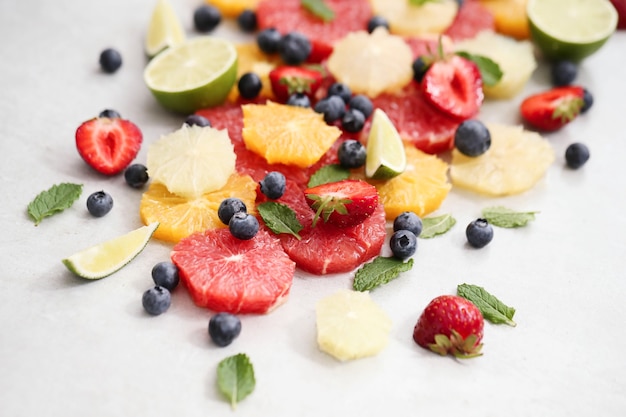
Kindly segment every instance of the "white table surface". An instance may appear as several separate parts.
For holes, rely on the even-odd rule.
[[[151,266],[168,258],[171,245],[152,241],[133,263],[109,278],[89,283],[69,274],[60,260],[77,251],[141,226],[137,210],[141,193],[125,185],[123,177],[106,178],[89,169],[76,152],[73,135],[78,125],[106,108],[114,108],[141,127],[145,141],[137,159],[144,162],[148,144],[180,126],[183,119],[160,108],[143,85],[143,36],[154,2],[150,0],[72,1],[41,1],[3,0],[0,4],[0,177],[2,190],[0,218],[0,416],[32,416],[354,416],[460,414],[467,416],[626,416],[626,275],[626,177],[622,171],[626,150],[624,98],[626,94],[626,32],[615,35],[601,51],[583,63],[578,81],[593,92],[596,100],[590,112],[548,138],[557,155],[546,177],[532,190],[516,197],[489,199],[453,189],[438,213],[452,213],[459,222],[447,235],[420,242],[413,270],[371,294],[394,320],[389,346],[378,356],[342,364],[317,350],[315,339],[314,305],[319,298],[351,285],[350,275],[317,278],[298,273],[288,302],[268,316],[243,316],[243,334],[228,348],[216,348],[207,337],[209,311],[195,307],[182,287],[174,292],[172,309],[159,317],[149,317],[141,307],[141,294],[151,286]],[[516,309],[517,328],[485,324],[484,356],[466,362],[440,357],[414,345],[411,337],[414,324],[426,304],[437,295],[455,292],[457,283],[479,284]],[[483,208],[498,203],[514,209],[541,211],[534,223],[521,230],[496,229],[493,243],[479,251],[465,246],[464,228]],[[240,352],[248,353],[256,369],[257,389],[233,413],[216,388],[215,367],[222,358]],[[26,205],[41,191],[58,182],[84,183],[83,196],[69,209],[34,226],[26,212]],[[523,96],[548,87],[548,73],[542,65],[522,95],[511,101],[486,103],[481,113],[482,120],[518,123],[517,107]],[[115,200],[113,211],[101,219],[92,218],[84,207],[87,195],[104,188]],[[575,140],[588,144],[591,160],[578,172],[564,167],[564,149]],[[99,52],[109,46],[119,49],[125,61],[114,76],[101,73],[98,66]],[[189,36],[193,36],[192,13],[200,0],[172,1]],[[235,25],[223,24],[214,34],[228,37]]]

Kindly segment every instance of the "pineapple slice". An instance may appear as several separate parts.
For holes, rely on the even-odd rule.
[[[482,87],[487,98],[503,99],[509,99],[520,93],[537,67],[537,63],[534,56],[532,43],[526,40],[518,41],[509,37],[490,31],[482,31],[476,37],[458,42],[455,46],[456,51],[462,51],[487,57],[498,63],[503,73],[501,80],[495,85]]]
[[[491,146],[488,151],[477,157],[465,156],[455,149],[452,153],[452,161],[450,169],[450,175],[453,186],[466,189],[489,196],[502,196],[518,194],[530,189],[543,177],[555,158],[552,146],[537,133],[524,130],[522,126],[512,126],[496,124],[487,124],[491,137]]]
[[[441,34],[452,24],[458,12],[458,4],[456,0],[451,0],[429,1],[421,5],[416,5],[408,0],[371,0],[372,7],[375,15],[381,16],[387,19],[392,33],[405,36],[420,36],[428,34]]]
[[[387,345],[391,326],[391,320],[387,315],[370,297],[369,292],[361,292],[343,289],[319,301],[316,306],[317,338],[319,349],[342,361],[376,355]]]

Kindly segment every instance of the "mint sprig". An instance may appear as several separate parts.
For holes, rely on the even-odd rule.
[[[441,1],[439,0],[409,0],[409,4],[415,6],[421,6],[427,3],[431,2],[436,3]]]
[[[494,86],[501,80],[503,73],[498,63],[485,56],[457,50],[456,55],[460,56],[473,62],[477,65],[484,85],[489,86]]]
[[[512,320],[515,313],[515,308],[508,306],[502,302],[483,288],[475,285],[467,284],[461,284],[457,286],[457,295],[467,299],[477,306],[485,319],[495,324],[506,324],[512,326],[516,326],[516,323]]]
[[[257,209],[261,217],[268,228],[277,234],[285,233],[290,234],[299,240],[302,238],[298,233],[302,230],[303,226],[299,221],[294,211],[288,206],[284,204],[276,202],[266,202],[258,205]]]
[[[240,353],[233,356],[227,357],[218,364],[217,371],[217,384],[219,389],[222,393],[229,401],[234,410],[238,402],[246,398],[254,389],[256,384],[254,370],[252,365],[247,355]]]
[[[493,207],[489,207],[482,210],[482,217],[486,219],[491,224],[498,227],[507,228],[512,228],[523,227],[535,219],[535,215],[539,212],[530,211],[526,212],[518,212],[502,206],[495,206]]]
[[[60,183],[38,194],[29,204],[27,208],[28,213],[37,226],[45,217],[51,216],[68,208],[79,198],[82,192],[83,184],[64,183]]]
[[[439,215],[441,216],[431,217],[426,217],[422,219],[422,223],[423,227],[419,237],[425,239],[434,237],[445,233],[451,229],[456,223],[456,219],[449,214]]]
[[[317,17],[326,22],[332,21],[335,17],[335,12],[322,0],[301,0],[301,5],[310,12]]]
[[[378,287],[387,283],[398,277],[400,273],[411,269],[415,260],[411,257],[406,263],[394,257],[387,257],[379,256],[371,262],[364,265],[356,272],[353,284],[353,289],[357,291],[368,291]]]
[[[349,178],[351,172],[347,169],[342,167],[338,164],[330,164],[322,167],[315,172],[310,178],[306,187],[311,188],[320,185],[333,182],[337,182]]]

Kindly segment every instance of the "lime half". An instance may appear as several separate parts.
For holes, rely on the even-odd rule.
[[[185,40],[185,35],[181,25],[171,5],[168,0],[158,0],[151,17],[145,39],[145,49],[146,53],[150,58],[156,55],[160,52],[169,47],[183,43]]]
[[[527,6],[527,12],[531,37],[546,58],[552,60],[565,60],[580,61],[594,53],[603,46],[616,29],[618,20],[618,13],[609,0],[529,0]]]
[[[202,36],[169,48],[153,58],[144,71],[144,81],[159,103],[168,109],[177,112],[187,114],[191,113],[198,109],[215,106],[224,102],[236,80],[237,74],[237,53],[233,44],[226,40],[209,36]]]
[[[99,279],[110,275],[119,270],[136,257],[145,247],[160,223],[157,222],[141,227],[126,234],[99,244],[79,252],[61,261],[72,272],[80,277],[87,279]]]
[[[403,142],[396,128],[384,111],[380,109],[376,109],[374,113],[370,132],[368,137],[365,170],[365,174],[367,178],[383,180],[384,179],[389,179],[401,174],[406,169],[406,156]]]

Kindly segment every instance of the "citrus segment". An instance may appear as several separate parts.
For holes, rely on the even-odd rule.
[[[286,255],[277,239],[264,230],[260,230],[251,240],[241,240],[234,237],[227,228],[209,230],[204,233],[196,233],[180,241],[173,249],[171,255],[172,262],[178,267],[181,280],[187,288],[195,304],[217,312],[242,313],[266,313],[277,307],[287,299],[292,283],[295,270],[295,265]]]
[[[175,12],[168,0],[158,0],[153,12],[148,27],[144,45],[146,54],[151,58],[166,48],[183,43],[185,40],[185,35],[181,25]]]
[[[252,104],[242,105],[243,115],[243,126],[242,135],[246,147],[257,154],[263,156],[269,164],[279,163],[306,168],[316,163],[331,147],[340,136],[341,132],[337,127],[327,125],[323,119],[323,115],[315,112],[311,109],[268,102],[266,105]]]
[[[499,33],[518,39],[528,39],[530,35],[526,10],[528,0],[480,0],[480,4],[489,10],[493,14],[495,21],[495,30]]]
[[[218,105],[226,99],[230,90],[235,83],[237,74],[237,51],[232,43],[223,39],[206,36],[201,36],[169,48],[158,55],[148,64],[143,74],[145,83],[160,104],[166,108],[176,112],[188,114],[200,108]]]
[[[231,18],[235,18],[245,10],[250,10],[254,11],[256,7],[260,0],[205,0],[207,3],[212,5],[219,9],[223,16]]]
[[[359,292],[344,289],[324,298],[317,302],[316,309],[317,342],[320,350],[342,361],[356,359],[375,355],[384,349],[387,345],[392,323],[389,317],[371,298],[368,292]]]
[[[392,33],[407,36],[416,36],[427,34],[439,34],[444,32],[453,22],[458,11],[458,3],[454,0],[429,1],[417,6],[413,2],[406,0],[370,0],[375,15],[379,15],[387,19]]]
[[[348,85],[353,93],[360,93],[375,97],[383,92],[393,92],[399,90],[410,82],[413,76],[412,67],[413,55],[411,50],[401,37],[391,35],[383,28],[378,28],[371,34],[365,31],[359,31],[351,33],[336,43],[327,63],[328,69],[335,79]]]
[[[366,178],[379,179],[389,179],[401,174],[405,170],[406,164],[406,157],[402,140],[397,130],[384,111],[378,108],[374,112],[372,124],[368,135],[365,171]]]
[[[177,242],[195,232],[202,232],[209,229],[226,227],[217,216],[217,211],[221,202],[226,198],[235,197],[241,199],[246,205],[249,212],[254,212],[254,204],[256,196],[257,182],[246,175],[232,174],[225,186],[218,190],[204,194],[196,198],[189,199],[170,193],[164,185],[153,181],[142,197],[139,208],[140,216],[145,225],[157,221],[161,224],[159,228],[155,233],[154,237],[161,240],[172,242]]]
[[[567,60],[580,61],[600,49],[617,28],[618,14],[611,2],[606,0],[528,0],[527,9],[531,37],[546,58],[553,60]]]
[[[521,126],[511,126],[495,124],[487,124],[491,137],[491,145],[488,151],[477,157],[467,157],[455,149],[452,154],[452,161],[450,169],[450,176],[454,186],[490,196],[502,196],[518,194],[531,189],[545,174],[548,168],[554,160],[554,152],[550,144],[537,133],[524,130]]]
[[[154,181],[164,184],[171,193],[190,198],[198,197],[205,193],[217,190],[224,186],[235,169],[236,156],[226,130],[220,130],[210,127],[189,126],[184,124],[178,131],[163,136],[148,148],[147,165],[149,176]]]
[[[256,43],[243,43],[235,45],[238,55],[238,63],[237,80],[244,74],[250,72],[255,73],[261,79],[262,87],[258,97],[272,98],[274,96],[269,78],[269,74],[281,61],[277,55],[269,55],[262,52]],[[234,102],[240,97],[237,83],[231,89],[228,99]]]
[[[145,247],[159,226],[159,222],[155,222],[134,230],[126,234],[104,242],[76,253],[62,260],[63,264],[73,273],[80,277],[88,279],[99,279],[110,275],[119,270],[135,258]]]

